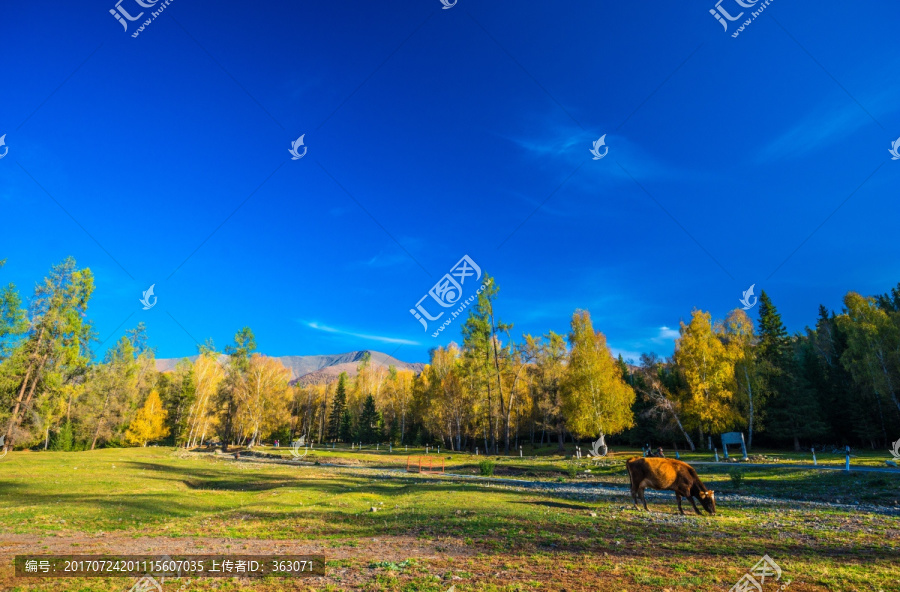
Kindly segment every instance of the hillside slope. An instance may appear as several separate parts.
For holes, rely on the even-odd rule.
[[[425,365],[421,363],[407,363],[380,352],[368,350],[362,350],[338,354],[302,356],[280,356],[274,357],[291,370],[291,381],[306,384],[335,381],[341,372],[347,372],[351,377],[356,375],[358,365],[367,351],[371,354],[370,365],[386,367],[393,365],[399,370],[404,369],[419,373]],[[156,369],[161,372],[169,372],[174,370],[177,364],[183,358],[163,358],[156,360]],[[220,362],[225,363],[228,356],[220,354]],[[196,361],[197,355],[186,358],[192,362]]]

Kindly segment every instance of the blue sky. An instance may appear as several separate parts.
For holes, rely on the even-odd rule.
[[[174,0],[136,37],[131,37],[148,13],[124,29],[110,13],[114,2],[63,4],[3,3],[0,12],[5,49],[1,58],[0,129],[9,151],[0,163],[0,258],[8,258],[0,282],[15,282],[26,296],[51,265],[70,255],[97,275],[90,313],[104,348],[142,320],[159,357],[189,356],[209,336],[221,347],[245,324],[255,331],[260,350],[273,355],[332,353],[373,348],[410,361],[426,361],[428,348],[459,338],[460,319],[435,338],[408,311],[464,255],[469,255],[501,288],[497,311],[514,333],[565,332],[574,309],[588,309],[616,352],[671,354],[675,328],[696,306],[723,318],[751,283],[770,294],[792,332],[814,321],[818,304],[839,310],[844,292],[883,293],[900,280],[896,243],[900,165],[887,151],[900,134],[900,55],[896,50],[900,5],[882,0],[858,9],[836,1],[773,2],[734,39],[740,18],[725,31],[709,12],[715,3],[514,2],[461,0],[448,10],[439,2],[205,2]],[[588,149],[604,133],[608,154],[594,161]],[[144,311],[138,299],[152,283],[158,304]],[[305,157],[292,161],[288,149],[304,133]],[[129,15],[153,11],[124,0],[120,5]],[[733,16],[741,10],[733,0],[720,4]]]

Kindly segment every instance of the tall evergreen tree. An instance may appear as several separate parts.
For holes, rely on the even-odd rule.
[[[341,415],[338,435],[340,440],[347,442],[351,441],[353,437],[353,429],[352,416],[349,410],[345,408]]]
[[[789,350],[790,338],[779,313],[764,289],[759,296],[759,329],[758,333],[759,339],[758,349],[760,358],[777,368],[782,368],[786,362]]]
[[[339,377],[335,394],[333,400],[331,412],[329,416],[327,435],[330,440],[342,440],[349,439],[349,435],[346,439],[347,434],[343,434],[341,429],[343,416],[346,409],[346,384],[347,376],[345,372],[342,372]]]
[[[160,373],[158,387],[163,395],[163,403],[167,412],[167,424],[173,444],[177,446],[185,439],[188,429],[188,414],[196,398],[196,388],[194,378],[194,368],[190,361],[185,358],[178,362],[174,372],[170,374]]]
[[[898,285],[890,290],[890,292],[876,297],[876,301],[879,307],[886,312],[900,312],[900,282]]]
[[[817,392],[824,419],[828,425],[830,434],[835,438],[832,444],[842,445],[859,436],[870,443],[873,437],[877,438],[882,435],[877,420],[871,416],[872,408],[864,402],[865,394],[853,380],[850,373],[840,361],[847,348],[847,336],[836,321],[835,314],[820,304],[818,317],[815,329],[808,331],[808,336],[819,363],[819,370],[809,378]]]
[[[27,331],[7,361],[14,388],[11,401],[4,401],[10,408],[4,434],[7,447],[19,440],[27,440],[31,434],[21,425],[33,416],[34,398],[38,385],[48,378],[48,374],[72,371],[87,364],[90,357],[90,344],[96,333],[85,317],[88,304],[94,289],[93,275],[89,268],[78,269],[72,257],[51,268],[48,278],[36,286],[27,318]],[[16,327],[21,327],[21,315],[14,301],[15,294],[9,290],[3,292],[4,316],[12,313]]]
[[[377,410],[374,397],[370,394],[365,399],[361,413],[359,417],[358,427],[359,441],[369,444],[381,441],[381,415]]]
[[[217,395],[219,408],[222,415],[221,422],[221,441],[222,449],[226,451],[229,443],[235,440],[234,425],[239,395],[246,390],[247,373],[250,367],[250,358],[256,347],[255,337],[251,329],[245,326],[235,334],[233,344],[226,346],[225,352],[229,357],[225,378],[220,385]]]
[[[14,347],[28,328],[28,324],[25,310],[22,306],[22,302],[16,287],[12,282],[0,290],[0,363],[9,357]],[[0,269],[5,265],[6,260],[0,260]]]
[[[764,290],[760,295],[759,340],[759,350],[760,370],[770,402],[768,413],[767,434],[775,440],[792,440],[796,451],[801,449],[800,438],[819,438],[825,431],[820,404],[812,385],[806,376],[814,362],[807,343],[799,338],[792,341],[775,306]]]
[[[497,317],[494,306],[499,289],[493,277],[485,273],[482,280],[483,288],[478,295],[475,306],[470,309],[469,315],[462,329],[465,347],[470,365],[469,367],[487,389],[487,406],[489,430],[491,438],[490,448],[486,437],[485,448],[499,451],[499,443],[496,434],[502,420],[504,448],[506,455],[510,452],[510,441],[511,418],[515,394],[512,390],[504,387],[501,366],[512,358],[513,350],[512,346],[500,347],[500,335],[504,333],[508,336],[513,325],[504,323]],[[499,408],[499,416],[495,421],[494,412],[494,403],[495,399]]]

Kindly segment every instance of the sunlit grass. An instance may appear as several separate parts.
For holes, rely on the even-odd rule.
[[[210,455],[184,455],[162,447],[73,453],[26,453],[10,455],[0,466],[0,541],[3,533],[54,536],[105,533],[161,541],[167,537],[226,537],[237,540],[303,540],[320,542],[324,549],[353,549],[372,538],[411,537],[437,547],[470,549],[475,555],[441,559],[414,557],[371,567],[379,559],[341,559],[343,568],[371,574],[370,590],[445,590],[454,582],[459,590],[514,589],[511,583],[537,581],[526,589],[560,589],[551,585],[560,578],[577,582],[615,582],[623,589],[636,590],[729,588],[764,552],[777,559],[801,590],[808,589],[897,589],[898,518],[890,516],[791,505],[720,503],[716,517],[679,516],[670,494],[648,500],[654,514],[633,512],[628,494],[590,500],[437,477],[340,467],[304,466],[239,462]],[[834,488],[847,495],[882,489],[867,487],[868,478],[885,479],[896,500],[898,480],[894,475],[819,474],[804,470],[780,474],[747,468],[746,489],[774,494]],[[38,582],[20,590],[128,590],[117,580],[56,580],[51,584]],[[584,479],[626,486],[622,467],[610,463]],[[701,467],[700,474],[711,487],[728,490],[727,467]],[[239,582],[222,589],[249,590],[299,589],[275,580],[261,588]],[[200,579],[193,591],[226,583]],[[457,575],[460,580],[434,580],[434,573]]]

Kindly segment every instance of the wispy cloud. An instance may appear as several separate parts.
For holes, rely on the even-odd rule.
[[[667,155],[659,153],[659,142],[645,146],[620,133],[599,125],[593,134],[572,125],[555,122],[534,126],[534,132],[515,136],[501,136],[518,147],[533,167],[535,159],[539,160],[556,182],[562,181],[579,162],[586,163],[566,185],[582,191],[596,192],[598,181],[632,184],[633,180],[617,163],[622,162],[633,176],[642,180],[663,179],[670,181],[694,180],[710,177],[710,172],[693,170],[681,164],[675,165],[666,161]],[[605,143],[609,149],[608,156],[599,161],[592,161],[590,150],[594,141],[605,134]],[[584,210],[579,207],[569,210],[557,199],[557,211],[552,213],[582,215]],[[525,201],[540,203],[546,196],[538,195]]]
[[[680,335],[679,329],[672,329],[666,326],[661,326],[663,327],[659,327],[659,332],[657,336],[652,339],[652,341],[657,342],[671,341],[677,339]]]
[[[895,112],[897,108],[896,98],[898,90],[896,83],[889,88],[882,88],[877,92],[861,95],[862,107],[842,94],[837,94],[813,107],[791,127],[762,148],[755,160],[760,163],[800,156],[819,150],[825,149],[845,139],[851,134],[868,125],[877,125],[873,121],[873,116],[880,119]]]
[[[404,339],[360,333],[356,332],[323,325],[314,321],[300,321],[309,328],[324,332],[386,343],[409,345],[420,345],[419,342]]]
[[[756,161],[762,163],[789,158],[794,158],[828,147],[867,124],[871,123],[871,119],[856,105],[851,103],[831,108],[818,108],[773,140],[761,150]]]
[[[619,340],[619,343],[629,349],[620,348],[610,345],[610,348],[614,356],[622,355],[623,359],[636,364],[640,362],[640,357],[642,352],[648,353],[654,351],[658,354],[661,345],[662,349],[661,355],[665,356],[670,354],[674,347],[674,342],[680,335],[679,331],[666,326],[657,327],[657,332],[654,336],[647,338],[632,340]]]

